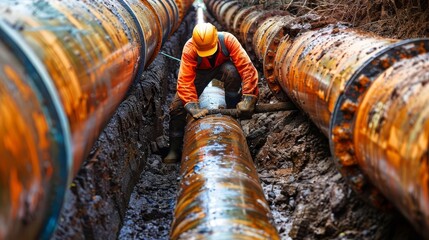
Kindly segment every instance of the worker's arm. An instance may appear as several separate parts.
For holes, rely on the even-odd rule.
[[[230,53],[230,57],[232,61],[237,69],[241,77],[242,81],[242,95],[249,95],[258,96],[259,92],[257,85],[258,81],[258,73],[256,69],[250,59],[248,55],[237,39],[231,34],[226,32],[224,33],[225,39],[225,44],[228,49]]]
[[[183,49],[177,83],[177,93],[179,97],[182,101],[184,105],[190,102],[198,102],[198,98],[194,82],[196,76],[197,58],[197,54],[193,47],[191,42],[189,40],[185,45]]]
[[[203,117],[208,113],[207,109],[199,109],[198,97],[195,86],[194,81],[196,76],[197,58],[197,54],[194,49],[195,49],[189,41],[185,45],[183,50],[181,62],[177,84],[177,92],[180,99],[182,100],[185,110],[195,118],[199,118]]]

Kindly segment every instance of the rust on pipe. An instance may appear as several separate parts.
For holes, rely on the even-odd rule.
[[[170,13],[171,11],[172,15],[169,15],[170,18],[172,22],[171,24],[172,30],[170,31],[170,35],[177,30],[181,22],[181,21],[179,18],[179,10],[177,5],[175,1],[173,0],[163,0],[165,6],[171,10],[167,11]],[[155,1],[157,0],[152,0]]]
[[[220,6],[229,2],[230,1],[214,1],[213,8],[214,14],[219,17],[220,17],[219,14],[219,10]],[[219,21],[223,21],[219,18],[218,17]]]
[[[264,77],[266,80],[270,89],[273,93],[275,97],[281,101],[287,101],[288,99],[287,95],[282,89],[279,83],[279,79],[277,77],[275,73],[275,61],[276,53],[278,49],[281,42],[287,42],[289,37],[289,33],[288,28],[295,18],[291,16],[277,16],[269,19],[264,22],[258,29],[255,34],[253,39],[253,43],[256,47],[255,48],[256,55],[263,64]]]
[[[209,116],[202,119],[188,123],[186,130],[180,172],[181,176],[180,189],[170,236],[171,239],[280,239],[276,230],[269,222],[271,214],[258,178],[257,172],[252,160],[243,131],[236,120],[227,116]]]
[[[239,30],[240,34],[240,38],[245,48],[248,53],[254,55],[253,53],[252,38],[255,32],[254,32],[256,28],[260,22],[259,19],[264,18],[265,13],[262,11],[254,11],[250,13],[243,19],[243,22]],[[255,61],[256,60],[253,55],[253,61]]]
[[[140,55],[146,56],[143,66],[147,66],[154,60],[162,45],[163,33],[162,26],[158,14],[160,14],[163,12],[157,12],[153,7],[149,1],[133,0],[127,0],[127,2],[123,2],[122,5],[125,5],[128,11],[132,15],[133,19],[137,19],[138,23],[136,27],[142,33],[145,44],[144,52]],[[167,13],[165,12],[163,14]]]
[[[227,18],[226,17],[227,11],[231,10],[232,9],[236,9],[239,4],[239,3],[235,1],[231,1],[224,4],[219,8],[219,12],[218,13],[219,15],[222,20],[220,23],[225,26],[226,26],[226,22]]]
[[[410,211],[403,212],[419,227],[421,232],[427,231],[429,224],[429,164],[428,148],[429,144],[429,83],[429,53],[396,63],[383,74],[377,77],[363,98],[356,120],[354,131],[354,148],[357,149],[356,156],[363,171],[374,173],[369,176],[379,189],[401,209],[410,209]],[[396,196],[403,196],[401,199]]]
[[[226,9],[225,10],[225,14],[223,18],[225,19],[225,26],[229,28],[231,31],[230,26],[231,26],[233,21],[236,16],[236,15],[239,11],[241,7],[242,6],[238,3],[234,3],[230,8]]]
[[[264,73],[269,85],[277,98],[281,89],[295,104],[309,115],[312,120],[330,140],[331,152],[340,171],[354,189],[372,203],[380,207],[389,207],[383,196],[387,197],[412,223],[425,237],[429,237],[427,230],[429,226],[428,183],[428,147],[429,123],[427,102],[428,61],[429,39],[404,40],[388,39],[338,25],[333,25],[317,30],[308,31],[304,25],[292,19],[287,19],[282,23],[273,23],[274,19],[270,18],[259,25],[253,38],[252,46],[258,57],[264,64]],[[242,8],[237,11],[234,21],[228,27],[235,30],[240,29],[240,39],[244,44],[248,43],[248,37],[250,26],[260,14]],[[297,26],[307,31],[296,37],[300,30]],[[320,26],[309,23],[310,28]]]
[[[157,53],[168,32],[165,28],[171,29],[166,16],[171,12],[162,10],[159,6],[176,6],[175,2],[164,0],[160,2],[135,0],[59,1],[52,0],[38,1],[26,1],[11,0],[0,2],[0,93],[0,136],[0,154],[7,157],[0,165],[0,239],[32,239],[37,238],[48,239],[53,230],[63,201],[65,191],[104,126],[122,100],[135,77],[149,64]],[[181,8],[188,9],[191,5],[191,1],[184,1]]]
[[[427,165],[428,153],[428,128],[427,89],[424,83],[428,81],[427,69],[428,63],[429,39],[413,39],[398,42],[386,48],[364,64],[351,78],[345,87],[344,92],[338,99],[331,122],[330,140],[331,150],[342,173],[351,183],[355,190],[367,197],[377,205],[383,200],[371,186],[374,185],[405,215],[422,235],[428,238],[427,226],[429,225],[428,196],[429,187],[427,182],[428,176]]]
[[[0,165],[0,239],[13,239],[18,235],[25,239],[31,239],[43,229],[41,235],[49,235],[49,228],[44,228],[43,224],[52,220],[59,213],[64,192],[67,185],[71,162],[70,133],[67,127],[65,115],[58,103],[58,97],[48,84],[43,84],[45,81],[44,74],[36,74],[36,66],[28,63],[35,57],[18,49],[16,45],[20,40],[11,35],[0,23],[0,88],[0,153],[2,157]],[[21,55],[27,56],[24,60]]]
[[[269,35],[275,31],[269,31],[267,30],[273,26],[277,26],[277,24],[282,18],[282,16],[278,15],[280,16],[274,16],[268,19],[261,24],[260,24],[255,33],[253,36],[252,42],[256,47],[254,50],[256,56],[259,61],[259,62],[263,62],[263,57],[265,54],[269,45],[268,42],[268,35]],[[278,39],[279,43],[280,39]]]
[[[259,6],[249,6],[251,7],[242,8],[236,15],[233,21],[232,22],[232,26],[229,28],[231,28],[233,32],[242,43],[245,40],[242,38],[240,33],[243,22],[243,21],[250,13],[261,10],[261,7]]]
[[[180,21],[181,23],[185,15],[191,6],[194,1],[192,0],[175,0],[176,5],[178,9],[179,17],[179,22],[175,29],[175,30],[178,28]]]
[[[339,96],[342,92],[346,83],[350,78],[367,60],[386,47],[398,40],[381,38],[370,34],[349,29],[338,26],[331,26],[320,30],[308,32],[303,34],[295,39],[288,39],[280,44],[275,60],[277,62],[275,72],[282,88],[287,94],[301,109],[307,113],[313,121],[322,131],[327,137],[329,134],[329,126],[332,114],[336,103]]]
[[[156,12],[159,19],[160,24],[160,28],[162,31],[162,41],[161,45],[165,43],[170,35],[171,35],[173,28],[176,24],[177,19],[174,19],[178,16],[175,16],[174,10],[168,2],[169,1],[163,0],[148,0],[148,1],[153,8],[154,12]]]
[[[243,19],[243,23],[241,24],[240,33],[242,41],[246,50],[249,54],[251,59],[253,60],[255,65],[258,65],[257,56],[254,54],[257,53],[256,47],[258,46],[254,44],[254,37],[256,32],[261,26],[266,21],[277,16],[287,15],[288,13],[284,11],[276,10],[271,10],[267,11],[257,11],[250,13]]]

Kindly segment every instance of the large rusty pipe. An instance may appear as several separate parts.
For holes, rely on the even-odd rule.
[[[231,117],[220,115],[212,115],[202,119],[190,121],[186,127],[180,173],[181,177],[179,194],[174,214],[174,219],[170,235],[170,239],[280,239],[276,229],[270,222],[271,213],[262,188],[242,130],[239,123]],[[224,92],[217,87],[207,87],[200,98],[200,104],[204,107],[210,109],[225,105]]]
[[[327,137],[329,133],[329,125],[335,105],[339,96],[342,92],[346,83],[359,68],[373,56],[398,40],[386,39],[365,33],[343,28],[333,26],[316,31],[305,33],[295,39],[289,39],[285,41],[278,47],[275,62],[277,62],[275,72],[282,88],[287,94],[301,109],[307,113],[313,121],[322,131]]]
[[[412,58],[398,61],[391,66],[381,75],[377,76],[363,97],[355,118],[353,133],[353,147],[356,153],[355,157],[363,171],[370,173],[369,177],[386,197],[395,203],[404,212],[424,235],[428,238],[429,188],[429,157],[428,153],[429,131],[429,54],[423,54]]]
[[[406,64],[409,68],[406,75],[400,67],[408,61],[413,62],[415,66],[425,58],[420,57],[429,50],[429,40],[411,40],[401,41],[382,38],[358,31],[332,26],[319,30],[305,33],[293,40],[284,41],[279,47],[276,58],[279,83],[290,98],[312,118],[313,122],[329,137],[331,149],[340,171],[355,190],[377,206],[386,207],[384,197],[388,198],[414,225],[422,234],[427,236],[425,229],[429,226],[428,195],[428,186],[426,181],[429,175],[427,169],[428,131],[427,98],[409,98],[410,90],[416,97],[424,92],[424,87],[417,86],[415,82],[427,78],[427,74],[420,68],[412,68],[413,64]],[[390,98],[399,98],[402,104],[394,105]],[[410,127],[403,123],[413,123],[418,118],[420,122]],[[398,122],[398,111],[404,111]],[[415,135],[408,137],[410,133]]]
[[[163,40],[179,22],[178,16],[168,16],[180,2],[183,14],[191,5],[190,1],[167,0],[157,1],[136,0],[58,1],[53,0],[31,1],[6,0],[0,2],[0,136],[0,153],[3,159],[0,163],[0,239],[21,239],[48,238],[53,230],[61,207],[65,191],[100,132],[123,98],[136,75],[149,64],[158,52]]]
[[[429,189],[428,182],[429,108],[427,90],[427,84],[429,77],[427,73],[428,62],[429,39],[404,40],[390,39],[336,25],[298,34],[300,29],[308,29],[312,27],[312,21],[304,22],[300,19],[271,17],[259,24],[261,29],[256,30],[252,42],[256,55],[264,64],[264,74],[273,93],[280,98],[288,97],[305,112],[330,140],[331,151],[340,171],[354,189],[376,205],[386,206],[382,196],[387,197],[412,223],[425,237],[429,237]],[[245,28],[250,24],[245,20],[253,21],[247,7],[236,11],[235,18],[222,20],[233,24],[226,27],[242,34],[241,42],[248,43],[248,33]],[[221,14],[213,9],[213,1],[207,0],[207,6],[218,20]],[[218,1],[217,10],[227,4],[231,5],[230,1]]]

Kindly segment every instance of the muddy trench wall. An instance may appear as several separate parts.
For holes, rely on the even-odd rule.
[[[88,157],[67,191],[64,206],[60,215],[58,225],[52,239],[116,239],[125,216],[125,212],[127,208],[131,193],[142,171],[148,163],[146,158],[154,151],[159,151],[167,146],[164,138],[165,124],[169,120],[165,118],[168,109],[166,104],[170,83],[176,79],[178,65],[176,61],[159,54],[148,68],[136,81],[130,89],[125,100],[121,104],[93,147]],[[195,14],[192,9],[183,21],[180,27],[164,45],[161,51],[174,56],[180,56],[182,48],[192,29]]]

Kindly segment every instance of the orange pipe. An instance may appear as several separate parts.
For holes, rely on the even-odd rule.
[[[0,57],[0,134],[0,155],[6,157],[0,164],[0,239],[21,239],[48,238],[54,229],[66,189],[104,126],[120,103],[134,79],[156,56],[164,39],[171,34],[173,24],[178,26],[179,22],[168,16],[179,2],[183,13],[191,6],[191,0],[175,1],[171,0],[151,1],[146,0],[66,1],[47,0],[42,2],[38,1],[0,1],[0,49],[2,53]]]
[[[429,140],[429,83],[429,54],[423,54],[394,64],[381,75],[377,77],[364,95],[356,115],[355,126],[353,135],[354,149],[356,149],[356,158],[363,172],[370,172],[369,178],[377,185],[378,189],[400,209],[415,225],[422,232],[426,232],[429,225],[429,158],[428,152]]]
[[[307,23],[299,19],[271,17],[259,22],[257,31],[250,30],[257,16],[262,16],[270,12],[261,10],[258,14],[249,12],[248,8],[241,8],[232,20],[224,21],[231,23],[228,28],[236,32],[239,28],[241,39],[245,44],[251,44],[257,56],[264,64],[264,73],[270,87],[279,99],[289,98],[306,113],[330,140],[331,151],[340,171],[353,188],[371,202],[381,207],[388,207],[383,196],[387,197],[413,224],[425,237],[429,237],[427,230],[429,226],[428,146],[429,130],[428,101],[426,84],[427,80],[429,39],[404,40],[389,39],[337,25],[306,32],[297,36],[301,29],[312,27],[311,22]],[[224,5],[228,1],[218,1],[218,6]],[[248,35],[254,36],[250,43]],[[215,17],[219,18],[219,14],[214,12]]]
[[[270,224],[269,219],[271,215],[268,204],[265,199],[263,190],[259,182],[258,174],[251,157],[244,134],[238,122],[233,118],[226,116],[209,116],[202,119],[188,123],[186,127],[180,173],[181,177],[179,194],[174,215],[170,239],[280,239],[276,229]]]
[[[277,51],[275,62],[277,62],[275,69],[276,78],[284,91],[294,102],[298,106],[309,115],[312,120],[322,131],[327,137],[329,132],[329,125],[334,108],[338,98],[344,89],[345,84],[350,78],[365,62],[384,48],[398,40],[386,39],[365,33],[340,27],[329,27],[317,31],[313,31],[303,34],[295,39],[289,39],[281,43]]]
[[[371,185],[375,185],[411,222],[418,231],[425,237],[429,237],[426,230],[429,225],[428,197],[428,177],[427,158],[429,133],[428,128],[428,110],[424,82],[429,80],[426,73],[429,47],[429,40],[416,39],[399,42],[390,46],[379,53],[362,66],[347,83],[344,92],[339,98],[332,117],[330,131],[331,149],[343,175],[351,182],[354,189],[370,199],[374,203],[383,206],[383,200]]]
[[[264,21],[255,33],[253,38],[253,42],[255,46],[255,52],[260,62],[262,62],[264,67],[263,66],[264,77],[266,80],[270,89],[277,98],[282,101],[289,101],[287,96],[280,86],[278,76],[276,76],[274,66],[275,68],[275,61],[276,53],[279,49],[280,42],[285,42],[289,37],[289,33],[287,30],[290,24],[292,24],[295,18],[291,16],[285,15],[287,16],[275,16]]]

